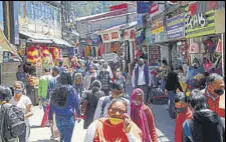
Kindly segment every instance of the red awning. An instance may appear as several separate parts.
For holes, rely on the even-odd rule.
[[[113,11],[123,9],[127,9],[128,8],[128,4],[124,3],[123,4],[111,6],[110,9],[110,11]]]

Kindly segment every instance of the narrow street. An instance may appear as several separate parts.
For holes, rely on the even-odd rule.
[[[167,112],[167,105],[150,105],[151,108],[155,117],[155,122],[157,129],[157,131],[160,142],[173,142],[174,128],[175,121],[170,119]],[[30,141],[33,142],[51,142],[50,138],[51,134],[51,132],[49,128],[47,128],[49,127],[41,128],[40,129],[41,119],[43,115],[43,111],[37,106],[36,105],[33,109],[34,115],[31,120],[31,130]],[[76,124],[74,131],[72,142],[83,142],[85,134],[85,130],[83,128],[83,121],[79,122],[81,123]]]

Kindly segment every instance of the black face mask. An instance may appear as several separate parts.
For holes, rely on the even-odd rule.
[[[220,96],[224,94],[224,90],[219,89],[215,89],[214,92],[218,95]]]
[[[187,109],[185,108],[176,108],[176,112],[179,113],[181,113],[185,111]]]

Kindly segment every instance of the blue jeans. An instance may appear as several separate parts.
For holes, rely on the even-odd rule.
[[[165,79],[161,79],[161,88],[163,92],[165,92],[166,80]]]
[[[170,102],[169,105],[169,114],[172,119],[175,119],[176,117],[175,103],[176,91],[168,91],[168,97]]]
[[[60,142],[71,142],[71,140],[73,132],[75,121],[73,114],[72,116],[62,116],[56,115],[56,121],[57,127],[60,133]]]

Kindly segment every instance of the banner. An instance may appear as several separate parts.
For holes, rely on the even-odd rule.
[[[186,18],[186,38],[191,38],[198,37],[206,35],[214,34],[216,33],[215,24],[215,11],[208,11],[208,12],[196,14],[192,16],[188,15]]]
[[[166,24],[167,38],[170,39],[183,38],[185,35],[185,19],[184,14],[179,14],[181,15],[178,15],[166,20]]]
[[[150,1],[137,1],[137,13],[148,13],[149,11],[149,9],[150,5],[154,2]]]
[[[164,16],[160,15],[159,17],[153,20],[152,25],[152,43],[155,43],[163,41],[167,38],[165,38],[165,33],[164,20]]]

